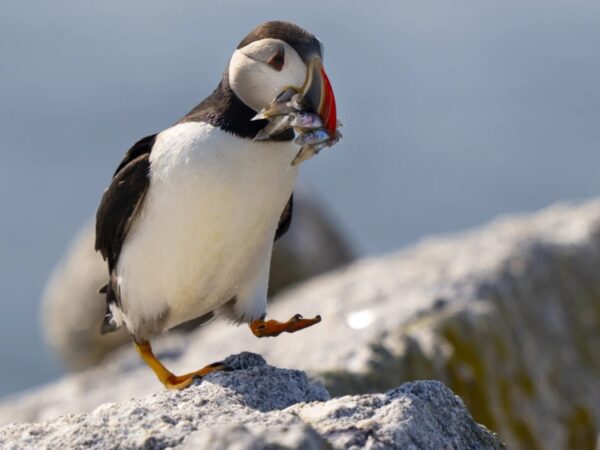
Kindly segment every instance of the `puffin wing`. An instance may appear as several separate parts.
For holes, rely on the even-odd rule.
[[[143,138],[130,148],[115,172],[111,183],[103,196],[96,215],[96,234],[95,249],[101,253],[104,259],[108,261],[109,271],[111,275],[118,260],[124,240],[132,223],[140,209],[149,186],[150,154],[157,135],[153,135]]]
[[[281,214],[275,236],[274,240],[276,241],[285,234],[288,230],[290,226],[292,218],[293,208],[293,193],[289,199]]]

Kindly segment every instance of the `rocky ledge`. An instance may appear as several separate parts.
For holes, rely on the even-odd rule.
[[[407,383],[386,393],[342,397],[331,400],[322,384],[310,381],[304,372],[268,366],[258,354],[245,353],[229,357],[226,361],[235,371],[211,374],[184,391],[166,391],[136,400],[104,404],[88,414],[67,415],[48,422],[15,424],[0,429],[0,447],[8,449],[165,449],[286,449],[463,449],[502,449],[502,443],[484,427],[474,422],[461,400],[440,382],[432,381]]]
[[[296,334],[285,334],[273,339],[255,339],[246,327],[233,327],[217,321],[188,333],[170,333],[154,342],[168,368],[180,373],[244,350],[260,354],[276,366],[302,370],[322,381],[333,397],[386,391],[411,380],[434,379],[442,381],[465,402],[475,420],[497,433],[511,449],[594,449],[600,427],[600,201],[557,205],[535,214],[503,218],[477,230],[428,240],[392,255],[360,260],[347,268],[311,280],[280,295],[269,308],[269,318],[286,319],[297,313],[323,316],[323,322]],[[104,403],[146,398],[162,388],[131,348],[112,353],[101,365],[24,394],[16,395],[0,403],[0,422],[51,420],[63,414],[89,412]]]

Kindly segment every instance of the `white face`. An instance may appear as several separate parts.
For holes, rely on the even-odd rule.
[[[277,39],[267,38],[250,43],[246,46],[235,51],[230,61],[229,68],[229,83],[233,91],[242,102],[257,112],[267,105],[285,88],[289,86],[301,87],[306,77],[307,67],[296,51],[285,42]]]

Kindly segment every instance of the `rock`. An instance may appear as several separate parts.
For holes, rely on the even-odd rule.
[[[412,379],[437,379],[444,382],[465,401],[476,420],[499,434],[511,449],[593,449],[600,426],[600,218],[600,200],[585,203],[557,205],[539,213],[502,219],[475,231],[429,240],[389,256],[365,259],[334,273],[322,276],[281,294],[269,309],[269,317],[285,319],[299,312],[307,316],[322,313],[323,322],[297,334],[287,334],[274,339],[254,339],[246,327],[231,327],[216,321],[189,334],[171,333],[156,341],[167,365],[180,373],[243,350],[259,353],[278,366],[305,370],[313,377],[321,378],[333,396],[385,391]],[[132,350],[121,350],[100,367],[71,376],[27,394],[12,397],[0,404],[0,417],[4,420],[45,420],[66,413],[90,411],[102,403],[144,396],[162,389]]]
[[[383,449],[500,449],[504,446],[491,432],[474,422],[461,400],[441,383],[433,381],[409,383],[383,394],[343,397],[331,401],[323,385],[311,383],[304,372],[269,367],[260,356],[247,353],[228,358],[225,362],[238,370],[210,375],[184,391],[166,391],[140,399],[102,405],[89,414],[69,415],[44,423],[13,424],[0,429],[0,444],[2,448],[19,449],[37,448],[108,449],[121,448],[172,449],[262,449],[266,448],[295,449],[362,448]]]
[[[272,449],[283,450],[287,449],[310,450],[331,450],[331,445],[312,428],[304,424],[295,423],[288,425],[271,425],[267,427],[254,424],[250,427],[241,424],[228,426],[223,426],[211,429],[204,429],[194,433],[183,445],[184,450],[234,449],[239,450],[251,450]]]
[[[106,335],[98,334],[105,312],[104,296],[96,291],[108,281],[106,264],[94,249],[95,231],[93,221],[84,225],[69,247],[48,282],[43,296],[41,317],[45,338],[49,346],[69,370],[77,371],[99,364],[108,352],[131,341],[124,330]],[[326,211],[313,194],[301,189],[295,195],[294,215],[290,231],[275,243],[270,278],[270,294],[274,294],[285,287],[349,263],[354,258],[349,245]],[[183,325],[183,329],[194,329],[199,321]]]

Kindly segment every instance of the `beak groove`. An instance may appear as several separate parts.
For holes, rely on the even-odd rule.
[[[337,125],[336,106],[335,98],[331,84],[319,58],[314,58],[309,63],[307,77],[304,85],[302,89],[302,96],[308,100],[316,113],[320,116],[326,129],[331,137],[335,137]]]

